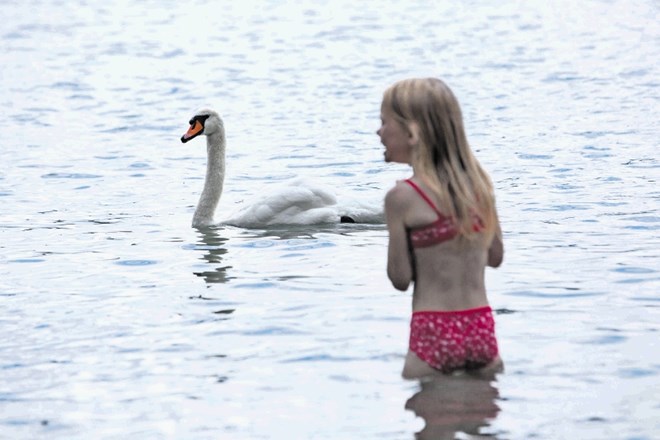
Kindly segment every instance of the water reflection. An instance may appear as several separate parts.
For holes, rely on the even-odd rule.
[[[195,247],[196,250],[204,250],[203,259],[213,267],[213,270],[207,270],[199,272],[192,272],[197,276],[202,277],[208,283],[225,283],[230,279],[227,275],[227,271],[232,266],[221,266],[224,256],[227,252],[226,243],[229,240],[221,235],[222,228],[197,228],[199,240]]]
[[[457,433],[461,432],[470,435],[477,435],[481,438],[496,438],[496,434],[489,434],[482,431],[483,428],[489,426],[490,422],[497,417],[500,409],[496,403],[499,393],[492,380],[463,374],[455,376],[443,376],[420,382],[420,390],[406,402],[405,408],[414,412],[416,416],[421,417],[426,422],[423,430],[416,434],[416,438],[422,440],[432,440],[454,439]]]
[[[245,238],[265,238],[281,240],[304,239],[315,239],[317,235],[321,234],[336,235],[349,235],[353,233],[368,231],[385,231],[385,225],[381,225],[353,223],[342,223],[336,224],[301,225],[285,225],[273,226],[267,229],[259,230],[249,230],[249,234],[245,234]]]

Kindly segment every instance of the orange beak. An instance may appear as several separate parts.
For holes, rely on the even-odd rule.
[[[186,133],[181,137],[181,143],[185,143],[202,133],[204,127],[203,126],[199,121],[194,121],[190,126]]]

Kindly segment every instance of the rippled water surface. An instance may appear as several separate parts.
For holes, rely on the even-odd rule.
[[[0,251],[0,438],[389,439],[450,438],[455,431],[502,439],[653,439],[660,430],[660,356],[658,351],[660,267],[659,153],[660,47],[659,6],[655,1],[513,2],[216,2],[17,2],[0,3],[1,92]],[[189,224],[204,179],[204,141],[178,142],[196,108],[209,103],[224,116],[228,139],[228,174],[218,216],[267,187],[297,176],[310,176],[337,189],[338,197],[357,193],[378,202],[394,181],[410,173],[405,167],[384,164],[376,131],[382,90],[398,78],[424,75],[441,76],[462,101],[470,142],[495,182],[506,245],[505,265],[487,275],[506,372],[491,383],[459,379],[423,386],[399,378],[407,342],[411,295],[395,292],[385,277],[386,229],[378,224],[255,230],[227,227],[195,230]]]

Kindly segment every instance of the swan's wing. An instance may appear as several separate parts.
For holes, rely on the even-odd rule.
[[[303,225],[338,222],[339,218],[336,207],[336,199],[333,193],[327,188],[321,185],[305,183],[297,180],[284,186],[280,186],[275,190],[259,198],[242,208],[223,223],[245,227],[261,227],[273,225],[299,224]]]

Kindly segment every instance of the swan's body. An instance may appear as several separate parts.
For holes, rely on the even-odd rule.
[[[281,185],[274,191],[267,194],[254,203],[241,208],[220,223],[243,227],[256,228],[274,225],[304,225],[347,222],[383,223],[382,204],[375,205],[371,203],[355,200],[348,205],[339,206],[335,196],[329,188],[303,179],[296,179],[285,185]],[[190,121],[190,127],[180,140],[185,143],[199,135],[205,135],[207,139],[207,167],[204,187],[193,217],[192,227],[202,227],[215,225],[214,214],[222,194],[225,172],[225,158],[226,140],[223,121],[215,111],[208,109],[202,109]]]

